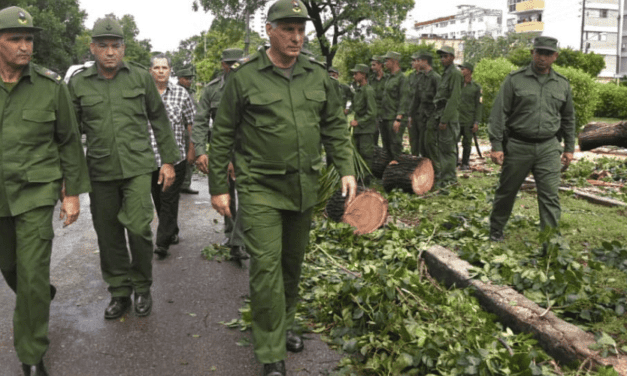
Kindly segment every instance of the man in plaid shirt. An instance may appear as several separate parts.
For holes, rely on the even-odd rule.
[[[179,231],[177,220],[180,192],[181,187],[185,178],[188,155],[192,157],[186,148],[186,138],[188,134],[184,130],[193,124],[195,110],[192,98],[184,88],[169,81],[171,70],[170,60],[162,53],[151,58],[151,64],[150,71],[154,79],[165,106],[179,150],[182,159],[174,165],[176,177],[174,183],[164,192],[158,184],[158,170],[153,173],[152,184],[152,195],[159,219],[155,252],[161,260],[169,255],[169,245],[179,243],[178,235]],[[158,166],[161,166],[161,159],[151,127],[149,127],[152,146]],[[187,144],[192,148],[193,144],[189,141]]]

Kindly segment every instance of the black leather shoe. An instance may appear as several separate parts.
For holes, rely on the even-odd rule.
[[[296,352],[301,352],[304,348],[304,344],[302,338],[294,333],[293,331],[289,330],[287,331],[286,332],[286,349],[291,352],[298,353]]]
[[[105,319],[116,319],[122,316],[128,311],[132,304],[131,297],[113,297],[105,311]]]
[[[249,259],[249,255],[239,246],[232,246],[230,252],[231,261],[232,260],[242,260]]]
[[[163,247],[157,247],[154,251],[154,252],[158,257],[159,260],[162,260],[168,257],[169,255],[169,250]]]
[[[51,300],[53,300],[55,298],[57,290],[55,286],[51,284],[50,285],[50,292]]]
[[[31,369],[32,367],[33,366],[22,363],[22,368],[24,375],[25,376],[31,376]]]
[[[192,188],[181,188],[180,193],[189,194],[198,194],[199,192],[199,191],[191,189]]]
[[[49,374],[44,364],[43,359],[35,366],[35,376],[49,376]]]
[[[504,236],[502,233],[496,232],[491,232],[490,235],[490,241],[495,242],[503,242],[504,240]]]
[[[282,359],[281,361],[273,363],[265,364],[264,365],[264,376],[286,376],[285,363]]]
[[[174,234],[176,235],[173,235],[171,239],[171,243],[169,244],[177,245],[175,244],[179,244],[180,240],[178,234]]]
[[[152,305],[152,300],[150,292],[142,293],[141,294],[135,293],[135,312],[137,316],[142,317],[147,316],[151,313]]]

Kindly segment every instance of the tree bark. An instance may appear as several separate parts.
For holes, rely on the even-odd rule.
[[[384,224],[388,214],[388,204],[386,199],[382,195],[375,191],[358,185],[357,195],[351,205],[345,208],[345,197],[341,197],[341,189],[334,193],[327,203],[325,210],[327,217],[337,222],[344,222],[356,228],[355,234],[364,234],[369,233],[379,228]]]
[[[410,155],[401,155],[398,159],[398,163],[394,164],[388,165],[383,173],[382,182],[384,189],[388,192],[395,188],[399,188],[406,192],[418,195],[422,195],[428,192],[433,187],[434,181],[434,172],[432,163],[430,159],[422,157],[418,157]]]
[[[376,178],[381,179],[386,168],[392,159],[384,149],[375,145],[373,156],[373,161],[371,171]]]
[[[579,141],[580,150],[585,151],[606,145],[610,145],[622,147],[627,147],[627,121],[622,121],[622,122],[611,124],[597,122],[593,122],[586,125],[578,137]]]

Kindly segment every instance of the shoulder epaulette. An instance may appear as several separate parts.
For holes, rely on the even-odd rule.
[[[212,80],[208,82],[206,86],[210,86],[214,84],[219,82],[221,78],[221,75]]]
[[[259,55],[260,54],[256,53],[242,58],[238,60],[231,66],[231,70],[237,70],[248,63],[257,59]]]
[[[525,67],[522,67],[509,73],[509,75],[513,75],[521,73],[526,71],[527,69],[526,65]]]
[[[129,61],[128,63],[137,67],[139,67],[146,70],[150,70],[149,69],[141,64],[138,63],[133,61]]]
[[[557,76],[558,76],[564,79],[569,82],[569,79],[567,77],[560,73],[555,70],[553,70]]]
[[[62,79],[62,77],[57,73],[53,71],[43,67],[36,65],[34,70],[41,75],[52,80],[57,83],[61,83]]]
[[[315,59],[317,58],[310,56],[308,56],[309,61],[315,63],[319,65],[325,69],[326,69],[326,63],[321,62],[317,60]]]

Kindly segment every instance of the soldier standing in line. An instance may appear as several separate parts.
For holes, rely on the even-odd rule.
[[[226,170],[234,150],[237,173],[237,190],[241,204],[239,214],[245,233],[246,248],[251,257],[249,278],[252,316],[252,333],[255,356],[264,366],[264,376],[284,376],[286,351],[303,351],[303,339],[293,331],[301,268],[309,237],[313,208],[317,201],[318,181],[323,164],[321,146],[331,155],[342,181],[342,190],[349,204],[355,197],[356,185],[350,137],[338,94],[323,64],[300,53],[305,35],[305,22],[309,19],[305,5],[299,0],[278,0],[268,10],[266,29],[270,42],[270,48],[261,47],[257,52],[233,66],[214,124],[209,162],[211,203],[220,214],[230,216],[228,186]]]
[[[329,74],[336,82],[340,92],[344,110],[344,113],[347,114],[348,112],[348,101],[352,101],[354,94],[353,89],[349,85],[339,82],[339,71],[334,67],[329,67],[328,70]]]
[[[535,38],[531,64],[509,74],[502,85],[491,113],[488,130],[492,147],[491,159],[502,167],[490,218],[490,240],[495,241],[502,241],[504,228],[509,218],[519,189],[528,174],[532,172],[536,182],[541,229],[558,226],[561,213],[558,191],[562,164],[567,168],[573,158],[575,143],[575,114],[571,88],[567,79],[551,68],[558,56],[557,39],[551,37],[541,36]],[[560,144],[563,139],[564,147]]]
[[[151,180],[153,171],[157,169],[155,156],[152,149],[148,127],[152,127],[162,162],[158,182],[165,192],[175,179],[173,164],[181,159],[163,102],[151,75],[146,68],[131,62],[123,62],[125,48],[122,26],[113,18],[101,18],[94,23],[90,50],[95,58],[95,64],[74,74],[70,80],[69,86],[79,125],[87,139],[87,160],[92,188],[90,196],[92,218],[98,241],[102,273],[112,298],[105,312],[105,319],[118,319],[133,305],[130,296],[134,293],[136,315],[142,317],[151,314],[152,300],[150,291],[152,279],[153,239],[151,225],[154,215],[151,193]],[[127,246],[127,235],[130,248],[131,260]]]
[[[374,146],[378,145],[381,125],[382,121],[381,120],[383,96],[383,91],[385,83],[388,77],[388,74],[384,72],[383,65],[385,60],[380,56],[375,55],[371,59],[371,65],[370,65],[372,73],[368,84],[374,89],[377,106],[377,120],[376,118],[377,125],[373,136],[374,140]]]
[[[179,193],[190,194],[198,194],[199,192],[191,188],[191,182],[194,168],[195,158],[195,148],[191,147],[192,143],[191,139],[192,135],[192,124],[189,124],[186,130],[185,138],[187,154],[186,173],[185,177]],[[196,109],[198,105],[194,98],[192,88],[192,82],[195,75],[191,68],[185,68],[177,71],[178,85],[183,87],[188,93],[194,105],[194,109]]]
[[[15,6],[0,10],[0,64],[2,115],[0,123],[0,269],[7,285],[17,294],[13,321],[14,346],[25,376],[30,376],[34,365],[36,375],[48,376],[43,358],[49,346],[48,329],[50,304],[57,290],[50,283],[50,263],[54,233],[52,223],[55,204],[61,199],[60,217],[65,218],[64,227],[77,220],[80,210],[79,194],[90,190],[87,168],[77,124],[68,90],[60,75],[31,62],[34,33],[43,29],[33,26],[31,15],[23,9]],[[5,364],[3,374],[11,368]]]
[[[437,51],[440,56],[441,62],[445,69],[439,84],[433,101],[435,109],[427,126],[430,131],[435,131],[435,148],[432,142],[427,142],[429,149],[428,153],[432,158],[436,180],[436,186],[441,188],[457,182],[456,170],[457,160],[457,139],[459,131],[459,115],[458,110],[461,88],[462,77],[460,72],[453,63],[456,54],[452,46],[444,46]]]
[[[385,83],[382,102],[381,127],[381,134],[384,148],[393,161],[402,153],[402,139],[405,127],[403,119],[408,113],[410,91],[408,82],[406,77],[401,70],[400,65],[401,54],[390,50],[384,57],[386,68],[390,71],[390,75]]]
[[[469,170],[469,159],[472,147],[473,136],[478,130],[478,126],[481,120],[482,114],[482,89],[480,85],[471,79],[474,67],[471,63],[466,62],[461,67],[461,71],[463,78],[463,82],[460,97],[459,112],[460,134],[459,138],[462,140],[462,151],[461,170]]]
[[[370,169],[372,166],[372,162],[374,150],[374,146],[373,135],[376,128],[376,122],[377,110],[375,96],[373,88],[368,83],[368,76],[369,69],[367,65],[363,64],[356,64],[352,71],[354,80],[358,85],[352,102],[351,109],[355,114],[354,118],[349,124],[353,129],[353,139],[355,147]],[[368,185],[370,180],[370,175],[366,179],[365,184]]]
[[[410,98],[409,117],[407,125],[411,151],[411,155],[420,156],[420,134],[418,124],[418,106],[415,105],[417,100],[419,100],[417,89],[420,82],[423,78],[424,74],[422,70],[422,66],[419,62],[418,58],[421,52],[417,52],[412,55],[412,68],[415,70],[409,74],[408,80],[410,89]]]
[[[196,153],[196,164],[201,172],[208,174],[208,159],[206,151],[207,138],[211,132],[210,122],[214,121],[219,106],[223,95],[227,79],[230,73],[232,65],[239,59],[243,58],[244,50],[232,48],[223,51],[221,65],[222,63],[223,72],[220,76],[210,82],[203,90],[194,122],[192,133],[192,140],[194,144]],[[225,226],[224,230],[226,238],[222,245],[229,246],[231,259],[236,260],[242,260],[250,258],[244,250],[244,243],[241,222],[237,220],[237,204],[235,186],[235,172],[233,163],[229,163],[228,167],[229,191],[232,198],[230,210],[233,216],[224,216],[224,222]]]

